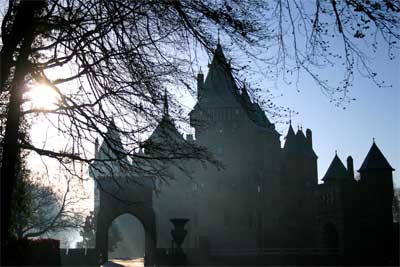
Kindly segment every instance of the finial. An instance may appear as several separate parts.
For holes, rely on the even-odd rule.
[[[373,136],[373,143],[375,143],[375,138]]]
[[[199,74],[203,74],[201,66],[200,67]]]
[[[335,156],[337,156],[337,150],[335,150]]]
[[[289,124],[290,126],[292,122],[291,117],[291,110],[289,110]]]
[[[168,116],[169,114],[168,100],[167,95],[167,91],[165,88],[164,97],[164,103],[163,112],[164,116]]]
[[[217,32],[218,34],[217,44],[220,45],[220,30],[219,28]]]

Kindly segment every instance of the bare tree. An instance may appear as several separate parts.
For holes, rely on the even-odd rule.
[[[339,92],[338,102],[345,101],[355,68],[361,66],[366,75],[375,82],[376,75],[368,64],[366,54],[357,41],[373,33],[371,46],[375,47],[378,34],[390,51],[397,49],[399,4],[395,1],[325,1],[305,2],[298,0],[279,0],[272,2],[248,0],[215,1],[185,0],[132,1],[124,0],[97,0],[93,1],[73,0],[10,0],[2,22],[1,30],[3,45],[1,52],[1,100],[6,117],[1,174],[1,239],[5,242],[9,226],[10,206],[16,180],[15,169],[19,148],[31,150],[40,155],[57,159],[62,164],[68,164],[72,161],[91,163],[97,159],[86,148],[99,136],[110,144],[106,129],[111,125],[111,118],[115,118],[115,130],[122,137],[119,141],[125,149],[113,152],[114,158],[102,160],[107,161],[122,160],[146,162],[157,160],[171,161],[182,158],[215,162],[206,149],[181,142],[162,148],[171,150],[160,157],[137,153],[143,138],[161,120],[162,96],[166,88],[191,88],[190,80],[193,76],[193,65],[196,61],[197,48],[201,47],[209,51],[217,44],[217,30],[225,42],[263,62],[278,75],[290,73],[307,73],[320,85],[324,92],[333,97]],[[67,149],[61,151],[37,146],[17,134],[21,119],[38,113],[49,115],[49,120],[68,141]],[[36,84],[47,84],[57,95],[57,104],[49,109],[27,108],[23,105],[25,91]],[[337,87],[330,86],[316,71],[319,67],[332,65],[336,62],[344,63],[345,73],[342,83]],[[173,116],[176,122],[185,120],[177,102],[172,98],[171,103]],[[341,53],[329,43],[332,35],[342,39]],[[231,67],[237,78],[240,70],[233,62]]]
[[[19,193],[22,194],[19,202],[14,209],[14,223],[15,233],[18,238],[28,238],[45,236],[54,233],[60,232],[65,230],[78,229],[83,225],[83,219],[85,211],[82,207],[79,211],[77,207],[80,202],[87,198],[80,192],[74,195],[70,193],[74,188],[67,178],[65,188],[61,188],[56,189],[53,185],[45,185],[43,182],[44,178],[36,175],[36,178],[30,177],[26,177],[18,181],[17,189],[21,189]]]

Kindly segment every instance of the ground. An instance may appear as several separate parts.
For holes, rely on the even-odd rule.
[[[143,267],[144,265],[144,259],[142,258],[139,258],[135,259],[111,259],[102,266],[104,267]]]

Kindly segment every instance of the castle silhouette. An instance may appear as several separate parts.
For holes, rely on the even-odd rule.
[[[305,264],[359,264],[392,265],[396,263],[393,218],[392,213],[393,189],[392,168],[374,142],[359,170],[359,180],[355,179],[352,157],[347,157],[347,167],[336,154],[323,178],[323,184],[318,184],[317,156],[313,149],[312,131],[299,129],[295,132],[291,124],[285,136],[285,146],[281,147],[280,136],[259,105],[252,101],[245,87],[240,90],[236,84],[222,49],[218,43],[206,79],[201,71],[197,77],[198,100],[190,114],[190,124],[195,130],[195,139],[192,134],[182,137],[168,113],[168,102],[165,95],[163,118],[138,154],[143,156],[163,153],[153,149],[173,140],[184,143],[194,143],[208,148],[226,167],[222,169],[192,161],[184,163],[194,179],[188,179],[187,174],[172,166],[168,171],[175,179],[166,183],[156,178],[143,181],[141,185],[128,185],[125,179],[121,179],[118,189],[106,175],[111,168],[117,174],[119,170],[117,164],[102,161],[124,149],[113,122],[108,128],[107,138],[116,142],[104,141],[100,146],[96,141],[96,161],[90,168],[90,175],[97,179],[95,198],[95,212],[98,219],[96,239],[97,248],[103,255],[107,253],[107,230],[113,219],[124,213],[132,213],[142,222],[146,232],[146,259],[148,263],[155,263],[167,255],[171,244],[171,218],[190,218],[186,228],[188,233],[183,245],[187,252],[189,263],[204,262],[201,258],[206,258],[215,264],[240,264],[240,259],[245,259],[247,264],[269,263],[290,264],[292,259],[296,265],[301,261]],[[131,199],[131,205],[110,196],[114,193],[121,199]],[[125,170],[119,176],[131,176]],[[132,164],[140,164],[140,160]]]

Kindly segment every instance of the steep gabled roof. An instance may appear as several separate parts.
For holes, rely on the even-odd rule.
[[[340,180],[349,178],[349,175],[346,168],[340,159],[336,154],[330,165],[325,175],[322,180],[325,182],[329,181]]]
[[[279,135],[279,133],[275,130],[275,126],[270,122],[264,112],[258,104],[252,102],[246,88],[243,89],[241,95],[233,77],[231,68],[223,52],[221,45],[218,44],[214,53],[212,61],[209,65],[209,70],[204,83],[202,90],[204,90],[193,109],[189,114],[192,118],[202,108],[206,108],[205,106],[217,107],[242,108],[250,120],[260,129]]]
[[[291,124],[292,123],[290,123],[288,131],[285,137],[285,143],[284,148],[287,149],[293,145],[292,143],[295,142],[295,133]]]
[[[158,142],[162,143],[164,139],[164,141],[168,139],[174,138],[183,139],[182,135],[179,132],[176,128],[176,127],[173,121],[169,118],[163,117],[151,135],[147,140],[146,142],[152,141],[154,142]]]
[[[366,157],[359,170],[359,172],[375,169],[386,170],[394,170],[388,162],[374,141]]]
[[[175,124],[172,119],[169,115],[169,107],[168,103],[167,94],[165,93],[164,97],[163,116],[161,120],[153,132],[148,139],[144,142],[144,146],[151,149],[160,150],[165,143],[171,142],[184,141],[183,137],[176,128]]]
[[[238,89],[235,81],[232,74],[230,65],[227,61],[223,52],[220,44],[218,44],[213,56],[212,62],[209,65],[209,70],[204,82],[204,94],[202,94],[201,98],[207,98],[206,102],[221,106],[228,104],[228,105],[237,104],[235,99],[235,95],[238,94]]]
[[[298,130],[296,134],[295,134],[291,124],[290,124],[286,138],[284,149],[284,151],[286,155],[293,154],[305,156],[309,158],[317,158],[317,156],[313,149],[308,142],[304,134],[301,129]]]
[[[275,125],[270,122],[262,109],[259,104],[255,102],[253,103],[250,98],[246,89],[246,87],[244,87],[241,94],[237,96],[238,100],[251,121],[252,121],[259,127],[266,129],[273,132],[278,135],[280,134],[275,130]]]
[[[99,158],[102,159],[110,159],[119,158],[123,157],[123,155],[125,151],[123,147],[120,135],[113,119],[112,119],[108,127],[106,132],[105,137],[99,149],[98,154]]]

